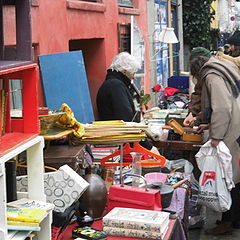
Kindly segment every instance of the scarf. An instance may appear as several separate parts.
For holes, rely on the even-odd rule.
[[[205,80],[208,74],[212,73],[217,75],[223,78],[225,80],[224,81],[228,82],[231,88],[233,96],[236,98],[239,96],[240,92],[240,76],[237,71],[233,66],[234,65],[230,65],[225,62],[218,59],[214,57],[212,57],[208,62],[204,64],[200,71],[201,78],[202,82],[201,106],[202,111],[201,114],[201,122],[204,123],[210,123],[212,111],[211,106],[211,100],[207,86]]]

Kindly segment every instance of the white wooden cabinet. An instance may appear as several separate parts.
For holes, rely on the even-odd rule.
[[[28,186],[28,194],[27,192],[28,198],[43,201],[47,201],[44,192],[44,180],[43,178],[44,170],[43,153],[44,141],[43,137],[35,134],[11,133],[11,139],[8,139],[7,135],[0,138],[0,240],[19,239],[25,239],[28,233],[22,232],[17,233],[19,234],[9,234],[7,230],[6,205],[6,182],[5,167],[5,163],[19,154],[25,150],[27,154],[27,164]],[[51,210],[49,214],[41,223],[41,231],[37,233],[37,240],[51,240],[51,232],[52,212]],[[6,149],[3,147],[6,146]]]

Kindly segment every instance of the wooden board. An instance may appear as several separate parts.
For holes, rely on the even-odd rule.
[[[94,121],[94,118],[91,100],[88,85],[82,53],[82,51],[72,51],[74,52],[55,53],[57,54],[40,55],[39,60],[40,68],[44,91],[46,103],[48,108],[51,109],[58,110],[63,103],[67,103],[74,113],[75,117],[79,122],[84,123],[88,123]]]

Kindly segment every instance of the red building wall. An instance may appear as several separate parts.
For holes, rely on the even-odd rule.
[[[146,92],[150,90],[148,48],[147,13],[146,0],[133,0],[134,8],[128,8],[118,7],[118,0],[101,0],[103,2],[95,3],[78,0],[35,0],[32,4],[31,19],[32,17],[32,39],[35,49],[35,55],[49,54],[61,52],[66,52],[70,50],[82,50],[84,58],[87,75],[95,117],[97,120],[97,112],[95,99],[98,89],[105,78],[106,71],[110,64],[112,59],[118,52],[119,47],[118,38],[118,32],[117,23],[130,23],[131,15],[134,15],[145,41],[145,68],[144,87]],[[14,13],[12,5],[4,8],[4,23],[5,33],[4,37],[5,45],[12,45],[16,44],[15,35]],[[44,106],[44,99],[41,84],[39,85],[40,99],[40,106]]]

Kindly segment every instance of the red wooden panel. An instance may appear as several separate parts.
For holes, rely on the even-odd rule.
[[[11,123],[12,132],[23,132],[23,126],[24,122],[23,119],[13,119],[12,118]]]
[[[11,151],[15,149],[21,145],[27,142],[37,136],[37,134],[16,133],[15,133],[8,133],[6,134],[0,138],[0,157],[1,157]]]
[[[39,68],[35,67],[24,72],[23,76],[22,77],[23,82],[22,83],[22,90],[23,110],[23,120],[24,118],[23,132],[28,133],[39,133],[40,128],[38,114],[38,96],[37,83],[39,78],[38,75],[38,69]]]
[[[9,79],[22,79],[22,90],[23,112],[23,117],[22,121],[11,120],[10,115],[10,99],[8,95],[7,102],[7,106],[6,121],[5,119],[6,125],[6,133],[10,133],[14,131],[20,131],[24,133],[39,133],[40,129],[40,124],[38,116],[38,90],[39,72],[37,64],[30,64],[22,66],[0,70],[0,77],[6,81],[6,87],[9,96]]]

